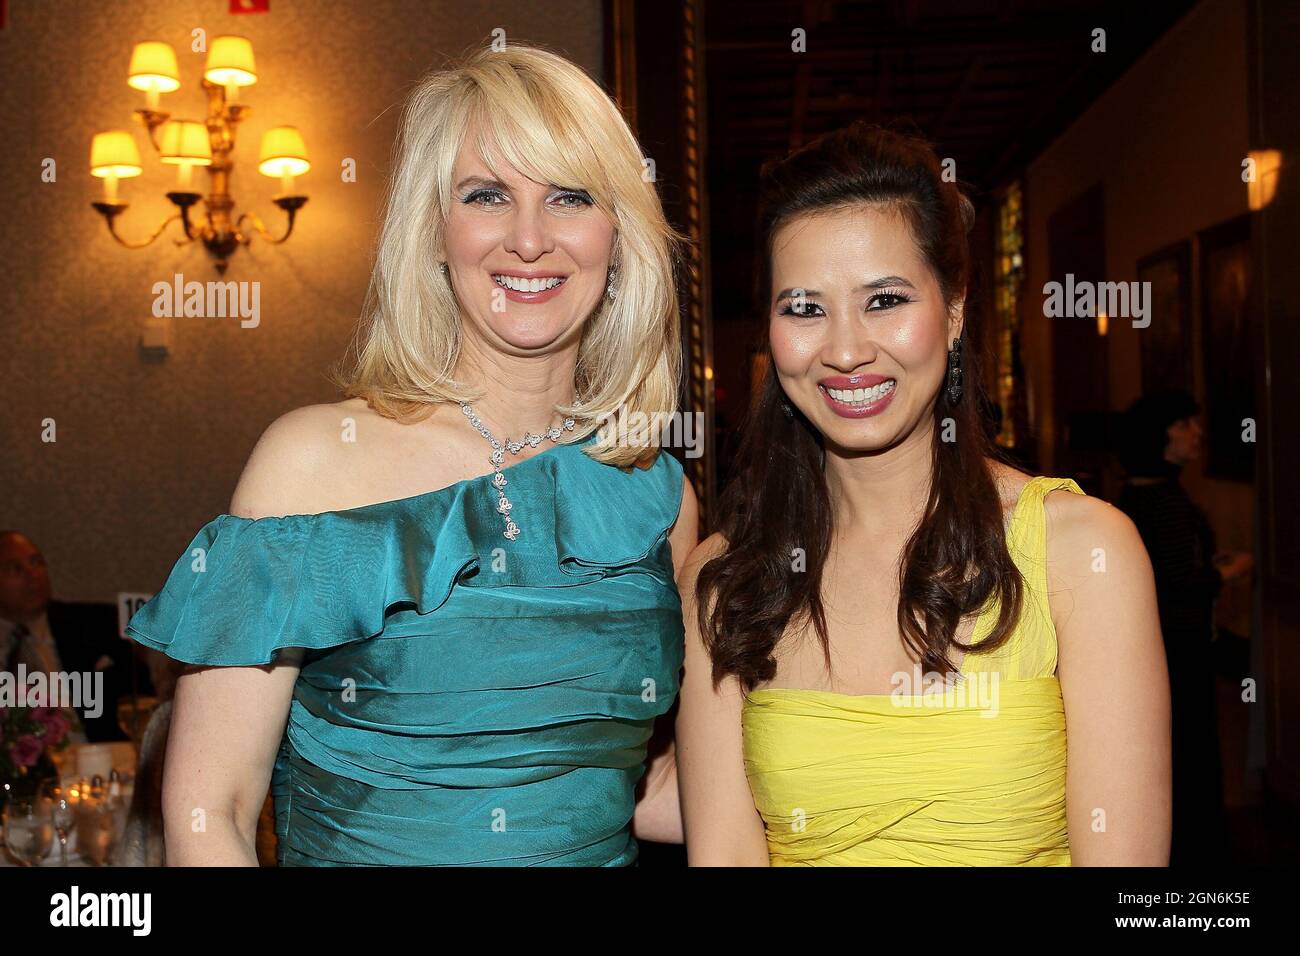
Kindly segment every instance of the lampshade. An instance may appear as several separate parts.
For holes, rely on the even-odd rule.
[[[163,92],[171,92],[177,90],[180,86],[178,65],[174,50],[169,44],[159,41],[146,41],[135,44],[129,67],[128,85],[134,89],[146,91],[153,89]]]
[[[1248,156],[1254,161],[1254,177],[1247,182],[1249,208],[1253,211],[1261,210],[1271,203],[1276,193],[1280,169],[1282,164],[1282,153],[1276,149],[1249,150]]]
[[[280,177],[287,174],[295,176],[304,174],[311,168],[304,141],[298,129],[292,126],[284,126],[271,129],[264,133],[261,144],[258,169],[263,174],[270,177]]]
[[[214,84],[221,85],[249,86],[256,83],[257,78],[252,47],[248,38],[240,36],[226,35],[213,38],[209,46],[204,77]]]
[[[92,175],[102,178],[113,176],[120,178],[127,178],[142,175],[141,157],[131,133],[123,130],[114,130],[95,134],[92,141],[90,164]]]
[[[194,121],[178,120],[168,122],[163,126],[159,148],[161,162],[176,165],[187,162],[196,165],[210,165],[212,161],[211,147],[208,129],[204,123]]]

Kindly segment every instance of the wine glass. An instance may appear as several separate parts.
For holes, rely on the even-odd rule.
[[[52,803],[53,823],[60,850],[60,866],[69,867],[68,850],[68,839],[75,826],[76,818],[76,803],[73,799],[71,788],[57,781],[49,781],[42,786],[41,794]]]
[[[49,853],[54,835],[53,803],[40,793],[31,797],[16,797],[11,799],[6,809],[4,824],[5,840],[10,853],[24,866],[36,866]]]

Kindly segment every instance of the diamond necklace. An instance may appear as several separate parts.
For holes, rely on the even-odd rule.
[[[504,443],[498,440],[475,413],[469,403],[461,401],[459,406],[469,422],[489,443],[493,450],[489,459],[494,471],[491,482],[500,497],[496,509],[505,521],[504,537],[513,541],[520,534],[520,528],[512,519],[510,514],[513,506],[504,493],[507,481],[502,469],[506,450],[516,456],[525,446],[535,448],[546,438],[557,443],[563,432],[574,430],[576,422],[572,417],[565,418],[562,424],[551,426],[542,435],[526,431],[520,441],[512,441],[507,437]]]

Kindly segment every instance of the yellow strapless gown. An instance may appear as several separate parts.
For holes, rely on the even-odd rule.
[[[1060,687],[1056,674],[1057,646],[1047,596],[1044,495],[1058,489],[1084,494],[1073,480],[1037,476],[1027,483],[1013,511],[1008,530],[1009,549],[1027,584],[1021,617],[1010,639],[994,652],[979,652],[977,643],[988,635],[998,615],[995,601],[982,610],[972,634],[975,645],[961,665],[962,682],[924,698],[914,679],[895,694],[851,696],[832,692],[770,688],[748,693],[742,712],[746,772],[757,807],[765,823],[772,866],[805,865],[1071,865],[1066,814],[1066,726]]]

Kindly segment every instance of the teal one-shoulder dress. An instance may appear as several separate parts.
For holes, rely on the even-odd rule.
[[[319,514],[251,519],[222,514],[202,528],[173,568],[162,590],[130,619],[127,636],[177,660],[200,665],[259,665],[272,662],[281,648],[307,648],[272,777],[280,865],[629,865],[638,853],[629,827],[653,723],[676,699],[683,656],[683,629],[668,534],[678,514],[683,487],[681,464],[662,451],[651,467],[624,470],[595,461],[582,451],[594,435],[579,443],[553,446],[505,469],[519,538],[507,541],[490,474],[412,497]]]

